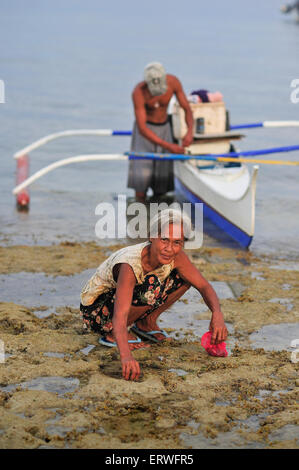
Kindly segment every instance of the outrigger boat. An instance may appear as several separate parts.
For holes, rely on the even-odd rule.
[[[201,169],[189,162],[175,162],[175,188],[182,199],[195,203],[203,203],[203,214],[241,245],[245,247],[249,246],[252,240],[254,234],[255,220],[255,208],[256,182],[258,170],[258,166],[255,166],[251,176],[248,169],[244,163],[237,168],[222,167],[222,168]]]
[[[290,151],[299,149],[299,145],[295,146],[284,147],[244,152],[235,152],[232,142],[241,139],[243,135],[235,131],[243,128],[264,127],[276,127],[299,126],[299,121],[272,121],[234,126],[230,126],[225,108],[224,103],[214,103],[192,104],[194,119],[194,142],[188,149],[188,155],[159,154],[143,154],[139,153],[80,155],[55,162],[29,176],[29,153],[51,141],[59,138],[75,136],[116,136],[131,135],[131,131],[95,130],[85,130],[65,131],[49,135],[18,151],[14,156],[17,161],[16,186],[13,191],[17,198],[17,206],[19,210],[28,210],[30,199],[27,187],[42,176],[57,168],[70,164],[89,161],[122,160],[141,158],[161,159],[174,159],[175,187],[178,198],[194,203],[203,203],[204,215],[244,247],[249,247],[254,234],[256,183],[258,171],[258,166],[254,165],[251,173],[248,168],[247,163],[257,163],[291,165],[299,165],[299,162],[274,161],[243,158],[244,157]],[[173,112],[173,129],[176,139],[180,140],[185,132],[185,123],[182,110],[178,107]]]
[[[186,162],[178,161],[174,164],[175,178],[175,188],[181,199],[196,203],[203,203],[203,214],[215,224],[244,247],[249,247],[254,234],[256,185],[258,166],[254,166],[252,175],[250,175],[247,165],[239,162],[220,163],[207,160],[191,160]],[[193,113],[194,123],[194,143],[187,149],[191,155],[205,155],[213,153],[227,153],[235,150],[231,142],[245,137],[239,133],[230,131],[228,113],[223,102],[215,103],[208,103],[190,104]],[[179,140],[184,136],[187,130],[182,109],[175,104],[173,114],[173,128],[174,136]]]

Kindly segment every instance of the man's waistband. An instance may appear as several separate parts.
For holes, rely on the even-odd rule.
[[[157,123],[149,121],[146,121],[147,124],[150,124],[156,126],[162,126],[166,124],[170,121],[170,117],[169,115],[165,121],[161,123]]]

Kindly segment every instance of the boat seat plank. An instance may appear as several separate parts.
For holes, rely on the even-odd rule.
[[[237,132],[231,131],[226,131],[228,132],[221,133],[201,134],[195,133],[194,135],[194,139],[196,140],[205,141],[203,140],[211,141],[215,141],[231,139],[234,140],[242,138],[246,136]]]

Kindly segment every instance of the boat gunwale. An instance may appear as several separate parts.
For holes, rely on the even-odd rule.
[[[246,170],[246,176],[248,179],[246,187],[241,194],[236,197],[228,197],[225,193],[217,191],[217,189],[206,181],[205,177],[207,176],[214,177],[212,176],[221,178],[222,175],[212,175],[213,169],[199,169],[187,161],[183,162],[178,162],[185,166],[197,179],[205,185],[218,196],[225,198],[228,201],[236,202],[240,201],[245,198],[248,191],[251,188],[252,178],[249,171],[247,166],[245,164],[241,164],[240,168],[242,173]],[[226,183],[231,185],[235,182],[233,180]],[[231,170],[231,168],[227,168],[227,170]],[[209,172],[208,174],[203,172]],[[203,176],[203,178],[200,177]]]

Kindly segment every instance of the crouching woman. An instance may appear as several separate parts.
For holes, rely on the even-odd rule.
[[[157,342],[167,340],[168,336],[166,332],[160,329],[157,324],[158,317],[175,302],[192,286],[198,290],[212,313],[210,328],[212,335],[212,343],[217,344],[225,340],[227,336],[227,331],[216,293],[212,287],[191,262],[183,250],[185,240],[189,238],[191,230],[191,220],[179,210],[168,209],[158,213],[150,222],[150,237],[148,241],[118,250],[102,263],[82,291],[80,309],[85,328],[90,328],[101,335],[99,340],[100,344],[110,347],[118,347],[122,366],[123,377],[127,380],[138,380],[140,373],[139,363],[133,358],[132,351],[141,348],[149,347],[148,342],[144,342],[139,337],[144,338]],[[132,335],[132,330],[138,337]]]

